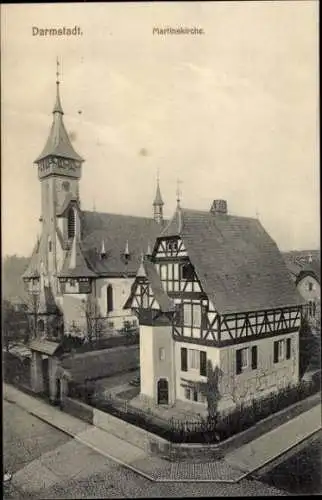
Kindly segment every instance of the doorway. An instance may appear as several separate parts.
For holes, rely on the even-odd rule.
[[[159,379],[157,387],[158,395],[158,404],[168,404],[169,399],[168,390],[168,380],[163,378]]]

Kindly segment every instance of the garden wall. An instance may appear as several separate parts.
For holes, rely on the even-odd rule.
[[[93,413],[94,409],[90,406],[77,400],[65,396],[63,406],[63,410],[67,413],[76,417],[90,424],[93,424]]]
[[[142,449],[148,453],[155,449],[159,455],[164,455],[168,456],[170,452],[171,444],[164,439],[141,428],[131,424],[121,419],[97,409],[93,408],[93,425],[111,433],[112,434]]]

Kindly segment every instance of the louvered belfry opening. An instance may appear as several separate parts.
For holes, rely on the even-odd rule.
[[[74,237],[75,233],[75,212],[73,208],[70,208],[68,212],[68,238],[71,239]]]

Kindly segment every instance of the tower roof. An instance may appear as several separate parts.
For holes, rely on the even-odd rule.
[[[35,161],[36,163],[45,158],[51,155],[80,161],[84,161],[82,157],[74,150],[67,132],[63,120],[63,111],[60,98],[59,86],[60,84],[57,79],[56,86],[56,99],[53,111],[53,121],[46,144],[42,152]]]
[[[59,273],[59,277],[67,277],[72,278],[81,277],[92,278],[96,276],[96,275],[88,266],[82,251],[79,241],[75,235],[72,246],[67,255],[64,262],[61,272]]]
[[[164,205],[164,203],[162,199],[159,183],[159,180],[157,180],[157,185],[155,198],[153,204],[154,206],[159,205]]]

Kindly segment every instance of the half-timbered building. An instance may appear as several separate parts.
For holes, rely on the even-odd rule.
[[[173,217],[156,241],[151,257],[143,258],[126,305],[136,312],[140,325],[141,396],[157,404],[174,404],[177,400],[190,401],[193,408],[198,411],[207,403],[204,388],[210,367],[219,369],[220,408],[229,408],[242,399],[254,398],[281,387],[298,382],[298,355],[299,333],[303,300],[297,292],[276,244],[256,219],[228,215],[226,201],[215,200],[209,212],[183,209],[178,207]]]

